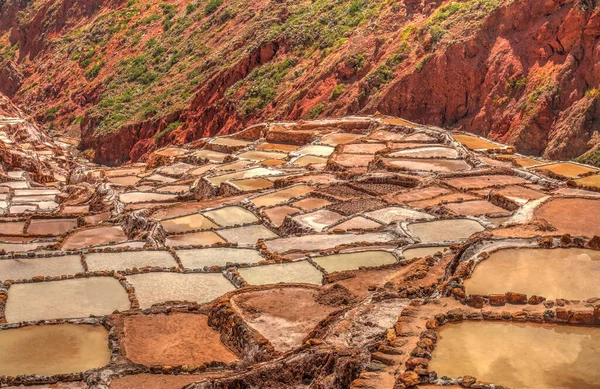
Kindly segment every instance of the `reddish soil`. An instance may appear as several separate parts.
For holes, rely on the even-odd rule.
[[[215,377],[209,374],[197,375],[162,375],[140,374],[142,375],[129,376],[117,379],[112,382],[109,388],[112,389],[179,389],[187,385],[205,378]]]
[[[535,213],[535,218],[545,220],[557,229],[557,234],[570,234],[576,236],[583,236],[592,237],[595,235],[600,235],[600,200],[595,200],[572,198],[564,198],[562,199],[554,199],[542,205]]]
[[[133,362],[148,365],[197,365],[212,362],[219,362],[230,363],[236,360],[237,356],[221,343],[219,333],[209,327],[207,317],[203,315],[191,314],[174,314],[169,315],[134,316],[126,318],[124,324],[124,334],[123,343],[126,356]]]

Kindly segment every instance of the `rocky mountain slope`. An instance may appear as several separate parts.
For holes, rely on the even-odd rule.
[[[381,113],[481,134],[514,146],[523,153],[558,159],[581,157],[582,162],[598,162],[600,77],[600,14],[594,0],[518,0],[414,1],[319,0],[309,1],[271,0],[243,1],[239,0],[0,0],[0,89],[52,131],[81,137],[80,149],[99,163],[112,164],[145,158],[149,152],[165,144],[182,144],[205,137],[235,132],[249,124],[267,120],[300,119]]]

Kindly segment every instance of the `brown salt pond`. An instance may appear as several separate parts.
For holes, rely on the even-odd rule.
[[[204,267],[219,266],[225,266],[229,264],[246,264],[257,263],[263,260],[258,251],[251,249],[225,248],[207,248],[203,249],[176,250],[176,252],[182,263],[185,268],[194,269],[203,269]]]
[[[385,160],[391,167],[408,170],[423,171],[442,172],[470,170],[471,166],[462,160],[429,159],[391,159],[387,158]]]
[[[226,241],[215,233],[211,231],[204,232],[198,232],[186,234],[177,235],[169,236],[166,240],[166,245],[174,247],[183,246],[195,246],[212,245],[218,243],[223,243]]]
[[[238,157],[254,161],[274,160],[283,160],[289,157],[287,153],[274,152],[266,151],[248,151],[238,155]]]
[[[258,218],[251,212],[241,207],[237,206],[230,206],[202,213],[221,226],[226,227],[237,225],[249,224],[257,222]]]
[[[600,297],[600,284],[593,275],[600,274],[600,251],[572,248],[542,249],[520,248],[497,250],[477,265],[470,279],[465,280],[466,292],[470,294],[503,294],[509,291],[545,297],[551,299],[587,300],[592,297]]]
[[[126,241],[127,237],[121,227],[111,226],[109,227],[101,227],[79,231],[67,237],[62,246],[62,250],[73,250],[85,247],[99,245],[103,245],[111,243],[118,243]]]
[[[100,316],[111,314],[114,310],[124,311],[130,309],[130,303],[127,293],[119,281],[111,277],[92,277],[86,278],[34,283],[15,284],[10,287],[5,312],[6,319],[9,323],[66,318],[83,318],[92,315]]]
[[[438,330],[438,339],[429,367],[429,371],[435,371],[439,377],[445,376],[455,378],[467,375],[475,377],[480,380],[517,389],[597,389],[600,382],[600,330],[595,328],[533,324],[482,321],[484,322],[465,322],[447,325]]]
[[[246,192],[254,191],[272,188],[274,186],[273,182],[267,180],[262,178],[251,178],[249,179],[231,180],[230,183],[240,190]]]
[[[92,253],[86,254],[86,262],[90,271],[116,270],[114,271],[152,266],[155,267],[167,268],[176,267],[177,263],[168,251],[125,251],[116,253]]]
[[[405,259],[410,260],[416,258],[421,258],[434,255],[439,252],[443,253],[447,246],[435,246],[431,247],[418,247],[405,249],[402,253]]]
[[[427,222],[410,224],[408,227],[409,232],[420,239],[424,243],[446,242],[463,240],[478,232],[484,231],[485,229],[479,222],[467,219],[452,219],[450,220],[439,220]]]
[[[109,387],[111,389],[179,389],[188,385],[206,378],[211,378],[215,374],[188,375],[171,375],[149,374],[138,374],[140,375],[127,376],[113,380]]]
[[[323,235],[312,235],[289,237],[272,240],[265,242],[268,250],[272,252],[284,253],[296,250],[301,250],[314,251],[337,247],[337,246],[354,244],[363,242],[370,243],[383,243],[391,241],[395,239],[395,235],[387,232],[373,232],[375,233],[357,234],[345,234]]]
[[[238,270],[242,278],[250,285],[264,285],[282,283],[301,283],[321,285],[323,276],[321,272],[313,266],[307,261],[299,261],[297,262],[276,264],[246,268],[241,268]]]
[[[364,267],[373,267],[396,263],[397,261],[396,257],[391,253],[386,251],[365,251],[361,252],[330,255],[321,257],[314,257],[312,260],[329,273],[340,271],[355,270]]]
[[[171,201],[177,198],[177,196],[172,194],[157,193],[147,192],[130,192],[126,193],[122,193],[119,195],[120,201],[126,204],[138,203],[149,202],[162,202]]]
[[[171,301],[187,301],[201,303],[207,303],[222,295],[235,289],[233,285],[220,273],[201,273],[186,274],[166,272],[160,272],[158,273],[146,273],[127,276],[128,281],[134,286],[136,296],[140,304],[141,309],[146,309],[155,304]]]
[[[398,157],[421,158],[458,158],[459,156],[458,152],[453,148],[434,146],[436,147],[426,147],[411,149],[397,151],[389,155],[392,157]]]
[[[135,176],[124,176],[120,177],[112,177],[108,178],[108,181],[113,184],[120,186],[134,186],[141,180],[139,177]]]
[[[323,164],[327,163],[327,159],[325,158],[309,155],[305,156],[303,156],[294,160],[291,164],[296,166],[305,167],[312,164]]]
[[[304,199],[297,201],[291,204],[292,205],[306,211],[309,211],[324,207],[333,204],[329,201],[324,199],[313,197],[309,197]]]
[[[330,225],[335,223],[341,220],[343,216],[335,212],[330,211],[325,209],[322,209],[311,213],[295,216],[293,218],[296,222],[303,226],[314,230],[320,232]]]
[[[576,236],[585,236],[592,237],[596,235],[600,235],[600,200],[585,199],[579,198],[556,198],[545,203],[534,212],[536,218],[545,220],[557,229],[557,234],[570,234]]]
[[[162,219],[161,224],[167,233],[175,233],[192,231],[197,230],[206,230],[220,227],[204,216],[200,214],[194,214],[173,219],[163,220]]]
[[[504,186],[529,183],[527,181],[517,176],[499,175],[478,175],[480,176],[463,177],[453,178],[442,180],[446,183],[456,188],[464,190],[469,190],[485,188],[496,186]]]
[[[33,219],[27,229],[27,233],[31,235],[49,235],[54,236],[61,235],[77,227],[78,224],[76,219]]]
[[[79,373],[104,366],[110,362],[110,351],[108,347],[108,331],[101,326],[66,324],[59,325],[32,326],[0,331],[0,376],[37,375],[48,376],[60,374]]]
[[[593,175],[591,176],[585,177],[574,181],[579,186],[598,188],[600,188],[600,175]]]
[[[277,235],[267,228],[262,225],[251,225],[249,226],[220,230],[218,232],[220,236],[221,236],[229,242],[241,245],[255,245],[259,239],[269,239],[279,237]]]
[[[44,258],[24,258],[0,260],[0,280],[29,280],[36,276],[50,276],[73,275],[84,271],[83,267],[81,263],[81,258],[77,255],[67,256]]]
[[[454,134],[456,135],[452,135],[455,140],[462,144],[466,147],[471,150],[500,150],[508,148],[503,145],[497,144],[481,138],[475,136],[459,134]]]
[[[365,135],[360,134],[342,133],[335,133],[326,135],[321,138],[320,143],[332,146],[336,146],[340,144],[346,144],[355,141],[364,137]]]
[[[581,165],[567,162],[563,163],[556,163],[535,168],[534,170],[539,171],[546,171],[568,178],[575,178],[582,175],[592,173],[600,173],[600,170],[586,166]]]
[[[198,314],[173,314],[171,315],[159,315],[133,316],[125,318],[123,344],[126,357],[134,363],[150,366],[155,365],[199,365],[214,362],[230,363],[237,360],[237,356],[221,343],[219,333],[209,327],[207,316]]]
[[[279,207],[270,208],[265,210],[264,213],[275,226],[278,227],[282,225],[287,215],[293,215],[301,211],[300,209],[288,206],[277,206]]]
[[[313,187],[305,185],[298,185],[282,190],[278,191],[254,198],[255,199],[249,200],[258,207],[267,206],[271,206],[276,205],[307,194],[313,191],[315,189]]]
[[[232,298],[232,302],[235,308],[249,325],[266,337],[276,350],[284,352],[301,346],[304,339],[316,326],[322,319],[324,319],[337,308],[317,302],[319,292],[311,289],[303,288],[275,288],[268,290],[241,294]]]
[[[510,215],[511,212],[497,206],[487,201],[483,200],[476,200],[474,201],[466,201],[458,203],[453,203],[445,204],[444,207],[456,213],[456,214],[465,216],[470,215],[474,216],[489,215]]]

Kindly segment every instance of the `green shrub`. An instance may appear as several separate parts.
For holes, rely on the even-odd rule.
[[[186,5],[186,14],[188,15],[194,12],[198,8],[199,4],[195,1],[191,2]]]
[[[93,66],[93,67],[87,70],[85,75],[88,80],[92,80],[96,78],[101,70],[104,66],[105,65],[104,61],[101,61]]]
[[[205,8],[205,15],[207,15],[207,16],[213,13],[223,4],[223,0],[210,0],[207,4]]]
[[[341,95],[343,92],[345,88],[345,84],[337,84],[333,89],[331,93],[331,99],[334,100],[338,99]]]
[[[45,117],[47,121],[53,121],[56,117],[58,113],[60,110],[60,106],[56,106],[50,108],[45,111]]]
[[[308,114],[311,119],[315,119],[319,117],[324,111],[324,107],[323,104],[318,104],[312,108],[308,113]]]
[[[586,97],[592,97],[590,98],[596,99],[600,98],[600,89],[596,88],[591,88],[587,90],[585,94]]]
[[[381,65],[371,73],[365,78],[365,82],[369,89],[378,89],[387,83],[393,78],[394,72],[385,65]]]
[[[165,129],[159,132],[154,135],[154,139],[158,142],[159,141],[164,137],[176,129],[183,124],[183,122],[177,121],[170,123]]]

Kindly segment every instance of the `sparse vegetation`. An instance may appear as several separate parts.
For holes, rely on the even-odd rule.
[[[585,96],[588,97],[595,99],[599,99],[600,97],[600,89],[598,88],[591,88],[587,90],[586,91]]]
[[[166,128],[159,132],[154,135],[154,139],[158,142],[159,142],[159,144],[162,139],[163,138],[175,130],[183,124],[183,122],[177,121],[170,123]]]
[[[204,12],[207,16],[213,13],[223,4],[223,0],[209,0],[205,8],[205,12]]]
[[[323,104],[318,104],[312,108],[308,113],[308,115],[311,119],[315,119],[319,117],[323,113],[325,109]]]
[[[337,84],[333,89],[331,93],[331,99],[334,100],[338,99],[341,95],[343,92],[345,88],[345,84]]]

